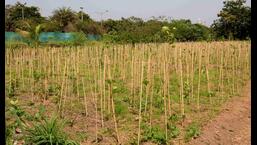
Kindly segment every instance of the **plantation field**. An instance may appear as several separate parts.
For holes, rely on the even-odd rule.
[[[40,141],[39,136],[47,136],[63,143],[66,141],[72,144],[174,144],[182,144],[200,135],[202,126],[220,111],[220,106],[233,96],[240,95],[243,87],[250,78],[251,61],[250,52],[251,45],[250,41],[226,41],[222,42],[191,42],[170,44],[166,43],[158,44],[145,44],[125,45],[99,44],[90,46],[68,47],[45,47],[31,48],[27,47],[17,48],[6,48],[5,68],[6,110],[6,124],[7,140],[10,144],[15,141],[31,143]],[[44,125],[43,120],[56,122],[52,117],[56,117],[59,122],[65,122],[64,131],[51,134],[49,130],[39,134],[36,126]],[[48,122],[49,128],[54,125]]]

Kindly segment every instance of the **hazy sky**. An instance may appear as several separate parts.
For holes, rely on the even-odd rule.
[[[186,19],[190,19],[194,23],[198,21],[199,19],[205,23],[206,25],[210,25],[217,17],[217,13],[222,9],[223,5],[223,0],[5,0],[5,4],[14,4],[18,1],[22,3],[26,2],[30,6],[32,5],[40,8],[40,11],[43,16],[47,16],[51,15],[53,10],[64,6],[69,7],[75,11],[79,11],[80,7],[84,7],[84,12],[89,13],[90,17],[96,20],[100,20],[101,18],[99,12],[104,12],[102,11],[108,10],[108,12],[103,15],[103,19],[111,18],[114,19],[119,19],[122,17],[128,18],[126,17],[134,16],[139,17],[145,20],[150,19],[151,16],[165,16],[177,19],[183,18]],[[247,0],[247,5],[251,7],[251,0]]]

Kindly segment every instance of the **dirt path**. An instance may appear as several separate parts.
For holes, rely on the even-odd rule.
[[[232,98],[229,102],[224,105],[223,109],[219,115],[213,120],[206,125],[202,130],[200,137],[197,138],[188,143],[188,145],[250,145],[251,143],[251,137],[250,133],[251,123],[251,82],[249,81],[242,94],[242,96]]]

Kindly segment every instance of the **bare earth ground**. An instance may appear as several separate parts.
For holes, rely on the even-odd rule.
[[[244,89],[241,96],[238,96],[234,97],[225,104],[221,112],[216,118],[212,120],[204,126],[202,130],[201,135],[197,138],[188,143],[188,145],[250,145],[251,143],[251,134],[250,136],[251,120],[251,81],[249,81],[247,85]]]
[[[250,137],[251,119],[251,82],[249,81],[246,86],[243,90],[243,92],[240,92],[241,96],[237,96],[233,97],[225,103],[219,115],[213,119],[208,122],[203,127],[201,133],[199,137],[190,141],[187,145],[250,145],[251,143]],[[87,117],[82,115],[81,113],[75,113],[71,111],[73,109],[67,109],[64,115],[71,119],[74,119],[74,126],[67,126],[65,129],[66,132],[71,133],[70,135],[77,133],[85,133],[89,132],[92,134],[88,134],[86,139],[79,144],[84,145],[89,145],[96,144],[98,143],[94,143],[96,130],[96,121],[97,119],[98,133],[99,131],[98,139],[102,140],[98,144],[111,145],[118,144],[115,138],[114,125],[112,117],[107,121],[105,121],[104,129],[111,129],[113,133],[101,133],[101,127],[100,112],[97,118],[95,116],[94,105],[91,99],[88,102],[89,113]],[[137,126],[128,126],[124,123],[127,120],[120,120],[117,124],[124,129],[123,130],[119,132],[120,138],[120,142],[128,142],[131,138],[132,135],[125,131],[124,130],[125,126],[125,130],[132,127],[132,130],[137,128]],[[45,105],[47,106],[47,112],[53,112],[53,109],[55,109],[56,104],[50,103],[52,101],[48,101]],[[24,109],[29,112],[33,112],[30,106]],[[41,104],[43,103],[37,102],[35,104]],[[177,144],[182,144],[182,140],[181,142]],[[28,100],[24,102],[30,102]],[[27,97],[23,97],[24,99]]]

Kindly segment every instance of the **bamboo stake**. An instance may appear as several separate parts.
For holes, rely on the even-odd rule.
[[[85,86],[84,79],[82,79],[83,90],[84,100],[84,107],[86,115],[87,117],[88,113],[87,102],[86,92],[85,91]]]
[[[139,111],[139,120],[138,125],[139,123],[138,128],[138,145],[140,144],[140,140],[141,128],[141,112],[142,104],[143,90],[143,75],[144,67],[144,63],[142,60],[141,77],[140,89],[140,93],[139,104],[140,102]]]
[[[191,61],[191,98],[193,101],[194,97],[194,50],[192,47]]]
[[[179,49],[179,65],[180,79],[180,105],[181,109],[180,107],[181,113],[181,115],[184,116],[184,98],[183,94],[184,96],[183,89],[183,74],[182,59],[182,51],[180,46]]]
[[[65,60],[65,65],[63,73],[63,78],[61,87],[60,98],[59,103],[58,107],[59,105],[58,109],[60,113],[61,118],[62,117],[62,113],[63,103],[62,98],[63,100],[63,92],[65,91],[64,86],[64,85],[66,81],[65,77],[66,79],[65,75],[66,76],[67,67],[67,63]]]
[[[79,100],[77,101],[80,102],[80,97],[79,86],[80,72],[79,66],[80,64],[78,60],[77,62],[78,58],[78,55],[75,56],[75,60],[76,64],[75,62],[76,72],[76,77],[77,75],[76,80],[76,90],[77,94],[76,92],[77,97],[75,97]]]
[[[108,108],[108,113],[112,112],[111,111],[111,103],[112,89],[110,84],[109,86],[109,92],[108,105],[107,104]],[[112,79],[111,81],[111,63],[109,58],[108,65],[108,75],[109,83],[111,83]]]
[[[145,105],[145,109],[144,111],[146,114],[147,111],[148,99],[150,87],[151,83],[150,82],[151,66],[151,56],[149,56],[148,60],[147,77],[148,83],[146,89]]]
[[[235,69],[235,51],[234,49],[232,56],[232,75],[233,73],[232,82],[232,95],[236,94],[235,93],[235,76],[236,78]]]
[[[101,67],[99,63],[99,60],[98,63],[99,75],[99,79],[101,83],[100,84],[100,90],[101,88],[100,93],[100,103],[101,117],[101,127],[105,126],[104,125],[103,116],[103,81],[101,73],[102,71],[101,72]]]
[[[104,55],[104,64],[103,77],[103,96],[104,94],[103,103],[104,101],[103,106],[103,110],[107,109],[106,108],[106,89],[105,91],[106,83],[105,85],[106,79],[106,55]]]
[[[132,89],[131,93],[132,97],[131,103],[134,108],[135,91],[134,80],[134,61],[133,48],[132,50],[132,61],[131,65],[132,63],[131,68],[131,73],[132,71],[131,76],[132,81],[131,86],[131,91]]]
[[[207,87],[209,98],[210,105],[212,101],[211,102],[211,97],[210,93],[211,93],[210,87],[209,76],[209,53],[210,49],[208,46],[207,51],[207,55],[206,60],[207,58],[206,63],[206,68],[205,66],[206,70],[206,74],[207,82]]]
[[[199,61],[199,65],[198,68],[199,66],[198,79],[198,88],[197,103],[197,108],[199,112],[200,110],[200,89],[201,75],[201,62],[202,50],[199,46],[199,59],[198,57]]]
[[[118,144],[120,144],[120,140],[118,130],[116,118],[115,113],[115,108],[114,104],[115,106],[112,94],[112,77],[110,69],[109,68],[109,72],[108,72],[110,83],[109,82],[110,95],[111,105],[112,111],[113,119],[115,126],[116,135]]]
[[[153,101],[154,89],[154,81],[152,81],[151,89],[150,102],[150,129],[152,126],[152,120],[153,108],[152,110],[153,105]],[[154,76],[154,71],[152,72],[153,74],[152,75]]]
[[[221,49],[220,52],[221,50],[220,54],[220,58],[219,73],[219,91],[221,95],[221,101],[223,101],[223,84],[222,86],[223,82],[223,77],[222,73],[223,65],[223,52]]]
[[[93,66],[94,80],[94,86],[95,84],[94,88],[95,86],[94,91],[94,95],[95,109],[95,114],[96,120],[95,121],[96,135],[96,139],[95,139],[97,143],[98,137],[98,123],[97,125],[98,117],[98,110],[97,112],[98,104],[97,106],[98,101],[97,88],[97,69],[96,71],[97,65],[96,67],[97,63],[95,62],[96,65]]]
[[[166,89],[167,86],[166,85],[167,81],[166,83],[166,61],[164,61],[163,72],[164,77],[163,75],[164,82],[163,85],[163,92],[164,106],[164,111],[165,115],[164,113],[165,123],[165,134],[166,142],[168,140],[167,133],[168,135],[167,128],[167,111],[166,96],[167,95],[166,92],[167,92]]]
[[[167,83],[167,90],[168,104],[168,115],[171,116],[171,103],[170,90],[169,91],[170,87],[170,82],[169,71],[166,71],[167,75],[166,73]],[[169,69],[169,63],[167,63],[167,69]]]

